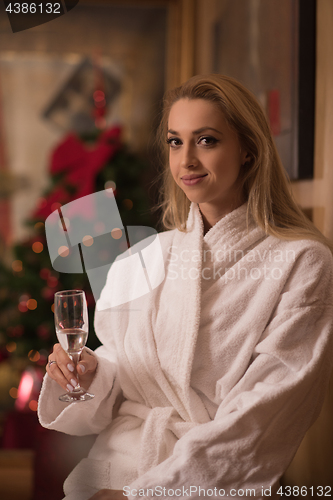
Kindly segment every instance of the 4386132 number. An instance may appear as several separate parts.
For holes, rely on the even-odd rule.
[[[296,486],[280,486],[277,492],[279,495],[287,497],[303,496],[304,497],[309,496],[317,498],[318,497],[332,497],[332,490],[331,486],[318,486],[314,487],[300,486],[302,487]]]
[[[37,13],[44,14],[42,13],[51,14],[61,14],[61,4],[58,2],[38,3],[17,2],[13,3],[9,3],[6,8],[6,12],[13,14],[33,14]]]

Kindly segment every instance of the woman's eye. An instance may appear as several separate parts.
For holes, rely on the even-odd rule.
[[[168,142],[166,143],[172,147],[176,147],[180,145],[181,143],[181,141],[177,138],[168,138],[166,142]]]
[[[200,137],[199,141],[197,141],[201,144],[203,144],[209,146],[216,144],[218,141],[214,137],[208,136],[204,136],[206,137]]]

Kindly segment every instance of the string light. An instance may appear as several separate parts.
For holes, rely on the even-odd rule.
[[[38,402],[35,400],[31,400],[29,403],[29,409],[33,411],[37,411],[38,407]]]
[[[85,246],[89,247],[93,245],[94,241],[93,237],[89,235],[87,235],[82,238],[82,242]]]
[[[69,248],[66,246],[61,246],[60,248],[59,246],[58,252],[59,256],[63,257],[67,257],[69,254]]]
[[[116,188],[116,183],[114,181],[110,180],[109,180],[105,182],[104,187],[105,190],[110,190],[114,191]]]
[[[27,308],[30,310],[35,310],[37,307],[37,301],[34,299],[29,299],[26,304]]]
[[[18,389],[14,387],[13,387],[9,390],[9,394],[13,399],[17,399],[18,395]]]
[[[22,261],[18,260],[14,260],[12,264],[12,268],[14,272],[18,273],[22,271],[23,267]]]
[[[17,346],[16,342],[11,342],[6,345],[6,347],[7,351],[11,353],[15,351],[17,347]]]
[[[20,303],[19,301],[18,308],[21,313],[24,313],[28,311],[28,309],[26,301],[21,301]]]
[[[37,241],[35,242],[34,242],[32,246],[32,250],[36,253],[41,253],[43,251],[44,247],[44,246],[41,242]]]
[[[119,228],[114,228],[111,232],[112,239],[113,238],[117,240],[121,238],[122,236],[122,230]]]
[[[30,352],[29,350],[28,356],[29,360],[33,362],[37,362],[40,358],[40,354],[39,352],[35,350],[31,350]]]

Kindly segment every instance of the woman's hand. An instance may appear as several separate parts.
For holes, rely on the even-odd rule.
[[[124,498],[128,498],[124,495],[122,490],[116,490],[104,489],[99,491],[90,498],[89,500],[124,500]]]
[[[95,375],[97,366],[97,358],[88,351],[84,349],[82,352],[81,357],[76,370],[73,362],[64,350],[59,343],[54,345],[53,352],[49,355],[46,370],[50,377],[58,383],[61,387],[67,391],[71,391],[78,385],[78,374],[81,387],[82,387],[87,391]]]

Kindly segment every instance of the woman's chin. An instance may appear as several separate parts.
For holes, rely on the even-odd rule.
[[[192,203],[198,204],[203,203],[202,199],[201,198],[191,197],[187,196],[188,200]]]
[[[199,193],[190,192],[190,193],[183,190],[184,193],[190,202],[197,203],[197,204],[202,203],[204,203],[204,199],[201,194],[201,196],[200,197]]]

